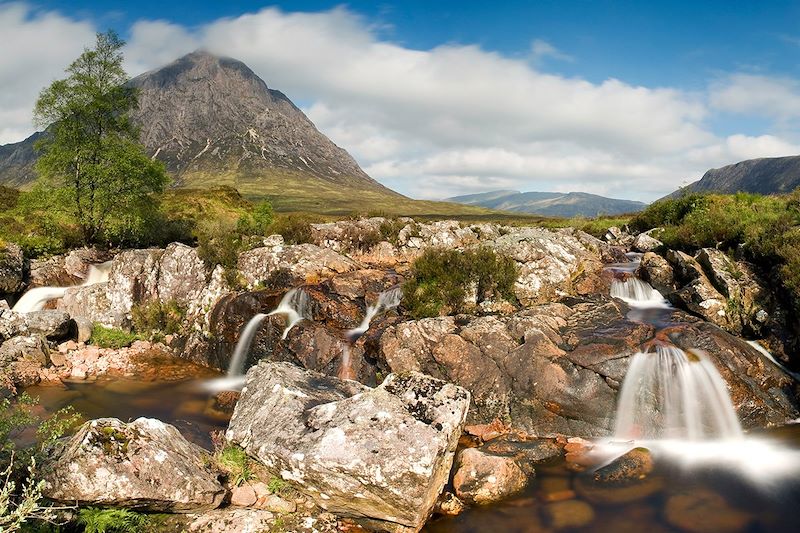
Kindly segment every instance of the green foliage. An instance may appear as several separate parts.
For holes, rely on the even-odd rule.
[[[13,209],[17,206],[20,195],[20,191],[14,188],[0,185],[0,211],[5,211]]]
[[[237,222],[236,229],[239,234],[251,236],[267,236],[274,219],[274,213],[271,203],[267,201],[262,201],[256,205],[252,211],[241,215]]]
[[[270,479],[267,485],[269,491],[274,494],[279,494],[288,487],[287,482],[282,479],[278,477],[274,476],[270,478]]]
[[[231,484],[235,486],[239,486],[255,477],[251,467],[250,460],[246,453],[241,447],[233,445],[227,445],[216,452],[215,458],[219,467],[228,474]]]
[[[513,287],[518,275],[516,263],[510,258],[497,254],[494,250],[487,248],[479,248],[474,250],[461,251],[444,249],[428,249],[413,263],[410,277],[403,286],[403,300],[411,315],[415,318],[438,316],[442,314],[453,314],[465,311],[467,292],[471,287],[477,287],[478,302],[493,297],[513,298]]]
[[[129,346],[135,341],[139,339],[139,336],[133,333],[129,333],[119,329],[113,328],[108,328],[98,323],[93,323],[91,336],[88,342],[103,348],[107,348],[118,349]]]
[[[632,228],[642,230],[660,226],[665,229],[659,237],[668,247],[690,252],[703,247],[711,247],[738,254],[759,266],[765,271],[774,273],[791,296],[796,306],[800,304],[800,191],[796,191],[790,195],[778,196],[766,196],[744,193],[732,195],[707,195],[691,194],[679,198],[662,200],[651,205],[631,221]]]
[[[84,527],[84,533],[140,533],[148,529],[149,521],[147,516],[127,509],[117,508],[108,508],[104,509],[96,508],[84,508],[79,511],[78,523]]]
[[[300,244],[312,242],[311,224],[324,221],[321,217],[308,214],[300,214],[296,213],[287,215],[277,216],[269,231],[274,234],[280,234],[288,244]]]
[[[98,35],[94,49],[87,49],[66,69],[67,77],[56,81],[42,91],[36,103],[34,114],[38,124],[47,128],[47,134],[37,142],[37,149],[42,152],[36,164],[40,186],[49,193],[43,197],[48,212],[66,215],[76,223],[83,244],[96,243],[137,244],[143,241],[152,229],[149,225],[157,209],[154,205],[154,195],[164,190],[167,180],[163,165],[147,156],[138,140],[138,133],[128,114],[137,105],[136,90],[126,84],[128,78],[122,67],[123,58],[121,52],[124,42],[112,31]]]
[[[244,249],[244,243],[242,235],[237,232],[235,226],[231,223],[224,223],[209,220],[201,222],[197,229],[197,254],[204,262],[210,271],[217,265],[224,267],[226,280],[230,286],[234,287],[238,286],[238,275],[237,266],[239,253]]]
[[[131,315],[134,329],[138,334],[148,336],[153,339],[160,339],[165,335],[176,334],[181,330],[187,309],[173,300],[165,302],[156,299],[132,306]]]

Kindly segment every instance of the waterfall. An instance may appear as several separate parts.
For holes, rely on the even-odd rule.
[[[366,313],[364,318],[358,327],[351,329],[346,332],[346,337],[351,343],[356,341],[360,337],[368,330],[371,322],[378,313],[382,312],[386,312],[399,306],[402,298],[402,289],[398,286],[384,291],[380,293],[377,300],[374,304],[367,307]]]
[[[268,315],[260,313],[251,318],[243,329],[236,344],[233,355],[230,361],[227,375],[230,377],[242,375],[245,361],[254,337],[261,323]]]
[[[655,352],[638,353],[633,356],[620,391],[616,421],[615,440],[633,440],[683,439],[693,441],[708,439],[737,439],[742,437],[743,433],[724,381],[710,360],[699,350],[691,350],[689,354],[674,346],[657,345]]]
[[[38,287],[28,290],[13,307],[13,311],[23,313],[27,313],[42,310],[47,302],[56,299],[63,297],[69,287],[48,287]],[[94,284],[108,281],[112,260],[95,265],[89,265],[88,269],[83,282],[79,286],[89,286]]]
[[[350,348],[348,344],[342,344],[342,353],[339,370],[337,375],[340,379],[355,380],[356,378],[352,368]]]
[[[299,322],[310,317],[310,300],[307,293],[301,289],[294,288],[287,292],[280,302],[277,308],[268,314],[267,316],[282,314],[286,315],[286,325],[281,338],[285,340],[290,330]]]
[[[662,295],[649,284],[635,277],[630,277],[624,281],[613,280],[610,292],[611,296],[617,298],[621,299],[632,306],[648,307],[649,306],[662,306],[666,305],[666,301]]]

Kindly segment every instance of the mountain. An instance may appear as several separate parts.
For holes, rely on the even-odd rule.
[[[788,193],[800,186],[800,156],[788,156],[783,157],[752,159],[743,161],[716,169],[708,170],[701,179],[673,193],[668,197],[674,197],[689,192],[713,192],[724,193],[747,192],[763,194],[775,194]]]
[[[491,192],[458,196],[446,199],[447,201],[499,210],[558,217],[571,217],[576,216],[595,217],[601,215],[611,215],[641,211],[647,204],[641,202],[608,198],[592,194],[577,192],[563,193],[541,192],[493,191]]]
[[[366,174],[349,154],[316,129],[313,123],[281,92],[271,88],[242,62],[197,50],[167,65],[134,78],[129,83],[139,89],[139,108],[131,113],[133,121],[140,129],[140,139],[150,155],[163,161],[176,187],[200,188],[227,185],[237,188],[243,195],[253,198],[269,198],[278,209],[326,212],[347,212],[356,209],[369,209],[408,214],[423,212],[447,214],[460,211],[445,203],[414,202],[382,185]],[[0,185],[23,187],[35,180],[34,164],[36,159],[33,143],[42,133],[37,133],[23,141],[0,147]],[[483,213],[485,210],[469,209],[468,213]]]

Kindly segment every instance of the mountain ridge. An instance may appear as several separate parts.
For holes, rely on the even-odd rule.
[[[547,216],[568,217],[578,216],[593,217],[604,215],[613,215],[641,211],[647,204],[635,201],[609,198],[584,192],[571,192],[567,193],[549,192],[523,192],[512,190],[505,191],[499,190],[481,193],[451,197],[445,200],[453,202],[499,210]]]
[[[758,158],[740,161],[726,166],[710,169],[698,180],[670,194],[666,198],[674,198],[690,192],[707,192],[728,193],[745,192],[763,194],[781,194],[790,192],[800,186],[800,155],[765,158]]]

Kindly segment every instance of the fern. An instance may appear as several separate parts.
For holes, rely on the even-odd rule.
[[[84,533],[139,533],[146,530],[149,521],[145,515],[126,509],[110,509],[86,508],[79,511],[78,523],[84,527]]]

